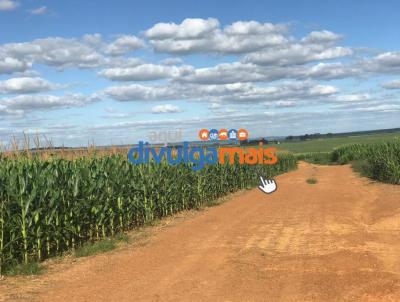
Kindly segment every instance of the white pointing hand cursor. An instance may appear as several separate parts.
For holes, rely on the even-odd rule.
[[[270,180],[268,179],[264,180],[263,177],[260,176],[261,184],[259,187],[260,190],[267,194],[269,194],[277,190],[277,185],[275,181],[276,180],[270,179]]]

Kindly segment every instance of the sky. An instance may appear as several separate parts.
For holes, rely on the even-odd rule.
[[[7,147],[13,136],[20,140],[25,135],[49,140],[56,146],[85,146],[91,142],[97,145],[130,144],[147,139],[155,132],[182,131],[184,140],[196,139],[200,129],[245,128],[251,137],[283,136],[310,133],[345,132],[400,127],[400,20],[398,16],[400,1],[252,1],[176,1],[77,1],[0,0],[0,143]]]

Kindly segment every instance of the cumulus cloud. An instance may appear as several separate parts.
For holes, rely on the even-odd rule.
[[[139,84],[130,84],[132,85],[117,86],[113,86],[105,89],[105,94],[116,100],[121,101],[136,101],[168,99],[174,99],[177,95],[176,91],[170,87],[157,85],[151,86],[147,86]]]
[[[236,62],[232,63],[226,63],[218,64],[212,67],[201,68],[190,70],[181,77],[174,79],[181,82],[204,84],[224,84],[242,82],[268,82],[285,79],[296,79],[303,80],[307,79],[320,80],[325,80],[340,79],[353,76],[361,75],[362,69],[340,63],[320,63],[312,65],[308,64],[304,65],[274,66],[267,66],[250,63]]]
[[[181,67],[163,65],[151,64],[143,64],[137,66],[124,68],[122,67],[105,69],[99,72],[99,75],[114,81],[147,81],[168,78],[180,77],[190,72],[193,68],[190,66],[179,66]]]
[[[0,0],[0,11],[10,11],[16,9],[19,5],[20,4],[16,1],[10,0]]]
[[[144,47],[144,41],[140,39],[135,36],[125,35],[118,37],[113,43],[112,43],[108,45],[105,52],[108,54],[113,55],[121,55],[135,50]]]
[[[23,94],[41,92],[50,90],[59,87],[59,85],[53,84],[44,79],[40,78],[30,77],[20,77],[18,78],[13,78],[6,80],[0,82],[0,93],[7,94]]]
[[[361,68],[347,64],[347,65],[340,62],[333,63],[318,63],[314,65],[310,65],[298,67],[297,68],[294,73],[293,72],[294,77],[301,78],[324,80],[341,79],[351,77],[357,77],[363,74],[363,70]]]
[[[93,34],[87,34],[83,35],[82,40],[85,43],[93,47],[102,47],[104,43],[103,39],[101,34],[97,33]]]
[[[32,64],[26,61],[11,57],[1,52],[1,49],[0,51],[0,74],[8,74],[16,72],[22,72],[26,70],[32,66]]]
[[[282,34],[287,31],[287,26],[278,24],[278,26],[270,23],[261,23],[254,21],[239,21],[225,27],[221,28],[218,20],[213,18],[207,19],[184,19],[181,24],[171,23],[158,23],[145,32],[145,36],[149,39],[155,50],[159,52],[187,54],[197,52],[212,52],[228,54],[238,54],[257,50],[268,46],[277,45],[287,42],[287,38]]]
[[[80,38],[71,38],[51,37],[42,39],[38,39],[28,42],[4,44],[0,46],[0,73],[10,73],[19,71],[23,71],[31,67],[33,63],[46,65],[61,69],[68,68],[96,68],[102,66],[131,66],[134,60],[138,64],[139,59],[114,57],[113,56],[121,55],[143,46],[143,41],[133,36],[121,36],[113,42],[109,44],[105,42],[100,34],[88,34]]]
[[[253,82],[265,80],[269,77],[277,74],[273,71],[269,69],[269,74],[263,71],[257,66],[253,64],[246,64],[239,62],[235,62],[231,63],[224,63],[216,65],[212,67],[193,69],[191,73],[188,73],[183,77],[178,80],[182,82],[187,82],[203,84],[224,84],[242,82]]]
[[[360,53],[355,49],[341,45],[342,38],[340,34],[326,30],[313,31],[301,37],[295,37],[287,24],[276,24],[253,21],[239,21],[224,25],[214,18],[203,19],[197,18],[175,23],[158,23],[142,33],[126,33],[112,38],[104,37],[100,33],[87,34],[81,37],[50,37],[17,43],[0,44],[0,74],[9,74],[9,79],[0,80],[0,94],[5,94],[0,100],[0,116],[19,115],[26,117],[28,113],[46,110],[83,106],[99,100],[99,95],[66,94],[61,96],[38,94],[61,87],[42,78],[35,70],[37,65],[47,65],[40,71],[45,73],[49,70],[86,69],[108,80],[121,82],[104,89],[104,95],[114,100],[122,102],[165,102],[150,109],[153,114],[180,112],[180,108],[173,105],[173,101],[199,102],[210,110],[208,115],[185,121],[185,125],[199,125],[203,122],[217,124],[234,120],[244,126],[254,124],[257,118],[278,128],[288,124],[288,129],[308,124],[312,128],[312,122],[321,121],[340,111],[340,120],[346,113],[348,121],[358,116],[371,117],[378,113],[395,116],[398,109],[394,93],[384,95],[356,92],[346,85],[346,93],[341,94],[335,86],[328,85],[326,81],[347,78],[362,80],[375,76],[386,75],[397,76],[400,72],[400,52],[395,51]],[[159,127],[176,124],[176,119],[158,121],[145,121],[119,125],[130,127]],[[133,112],[126,111],[108,114],[107,118],[132,119]],[[400,89],[400,80],[395,80],[381,85],[388,89]],[[293,114],[301,108],[310,107],[310,113]],[[186,55],[206,55],[208,59],[198,61],[196,57]],[[312,119],[319,109],[325,114]],[[195,104],[192,110],[194,116],[199,105]],[[139,110],[134,115],[149,114]],[[271,107],[267,113],[263,113],[265,106]],[[82,133],[76,132],[73,137],[81,137]],[[8,0],[0,0],[0,2],[16,2]],[[394,103],[387,104],[391,97]],[[142,47],[143,51],[133,52]],[[296,109],[286,109],[296,105]],[[193,66],[185,64],[195,62]],[[79,71],[73,71],[80,77]]]
[[[294,65],[303,64],[314,61],[329,60],[351,55],[353,50],[343,47],[327,47],[323,44],[291,44],[289,45],[284,45],[281,47],[270,48],[249,54],[244,57],[244,62],[249,62],[262,65]]]
[[[330,31],[325,30],[321,31],[314,31],[312,32],[302,39],[302,42],[307,43],[313,44],[330,43],[336,42],[342,38],[342,36],[338,34],[332,32]]]
[[[182,24],[170,23],[160,23],[156,24],[145,32],[146,37],[153,40],[178,39],[182,40],[189,39],[196,39],[204,37],[209,34],[213,32],[219,28],[219,21],[213,18],[205,19],[188,19],[183,20]]]
[[[400,52],[386,52],[378,55],[370,59],[366,59],[360,62],[360,64],[366,72],[380,73],[389,74],[395,74],[400,73]]]
[[[136,84],[110,87],[104,90],[105,94],[118,101],[143,101],[166,100],[184,100],[213,102],[238,103],[256,103],[268,101],[310,99],[315,99],[337,93],[337,89],[333,86],[316,84],[305,82],[291,82],[273,86],[257,86],[250,83],[237,83],[231,84],[209,85],[181,84],[177,83],[168,85],[151,85],[151,86]]]
[[[44,110],[65,108],[78,107],[86,105],[100,100],[99,96],[97,95],[86,96],[81,94],[67,94],[62,96],[48,95],[19,95],[15,97],[1,99],[2,106],[11,112],[24,112],[36,110]]]
[[[160,105],[154,106],[151,110],[151,112],[155,114],[168,113],[176,113],[181,112],[181,109],[177,106],[169,104],[163,104],[165,105]]]
[[[90,46],[76,39],[69,39],[56,37],[52,38],[38,39],[31,42],[19,43],[12,43],[3,45],[0,50],[16,58],[20,58],[28,61],[47,65],[60,68],[70,67],[87,68],[99,66],[103,59],[102,55],[97,52]]]

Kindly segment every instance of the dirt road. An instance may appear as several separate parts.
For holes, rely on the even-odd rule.
[[[301,163],[297,171],[277,177],[278,191],[268,196],[257,189],[237,194],[229,201],[219,206],[207,209],[191,218],[159,231],[148,244],[90,258],[52,275],[51,280],[40,283],[41,276],[37,281],[40,286],[31,285],[34,281],[25,281],[20,289],[24,296],[8,293],[9,299],[17,301],[24,297],[31,301],[222,301],[400,301],[400,187],[372,182],[353,173],[349,166],[317,166]],[[318,184],[305,183],[308,177],[316,177]],[[6,281],[0,287],[0,292],[10,291]]]

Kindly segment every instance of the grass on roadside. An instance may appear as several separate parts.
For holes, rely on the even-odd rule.
[[[372,177],[372,168],[370,162],[369,164],[367,160],[356,160],[351,162],[351,165],[354,171],[358,173],[362,176],[367,177]]]
[[[120,242],[129,243],[130,241],[129,236],[124,233],[120,233],[113,237],[93,242],[89,242],[85,243],[74,251],[74,256],[77,257],[85,257],[114,250],[118,246],[118,242]]]
[[[297,160],[302,160],[310,163],[322,165],[330,165],[334,164],[331,157],[331,152],[313,152],[309,153],[305,153],[297,154],[295,155]]]
[[[28,276],[31,275],[38,275],[42,274],[45,270],[44,266],[40,264],[37,262],[30,262],[32,263],[24,264],[24,263],[11,266],[5,270],[5,275],[9,276],[24,275]]]

